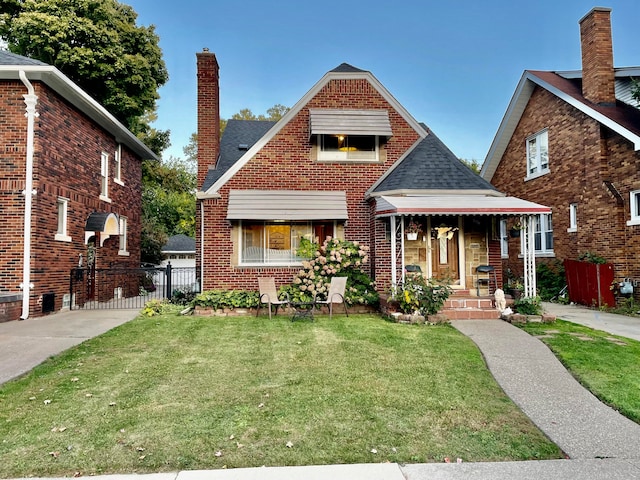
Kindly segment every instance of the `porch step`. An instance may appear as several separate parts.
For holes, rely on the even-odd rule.
[[[483,319],[500,319],[500,312],[494,307],[493,297],[487,297],[467,296],[457,292],[448,298],[440,312],[450,320]]]

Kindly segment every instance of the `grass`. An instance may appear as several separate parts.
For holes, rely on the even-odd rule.
[[[0,386],[0,478],[170,471],[193,469],[373,462],[441,462],[446,457],[468,461],[492,461],[561,458],[561,452],[513,404],[494,381],[474,343],[449,326],[417,326],[389,323],[374,315],[317,317],[315,322],[291,322],[285,317],[201,318],[168,314],[135,320],[52,358],[24,377]]]
[[[553,324],[528,324],[522,328],[530,334],[540,336],[564,365],[580,383],[588,389],[602,401],[634,421],[640,424],[640,351],[640,342],[564,321],[558,320]]]

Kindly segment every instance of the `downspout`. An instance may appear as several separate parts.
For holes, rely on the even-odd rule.
[[[204,202],[202,199],[200,202],[200,221],[201,219],[200,226],[200,278],[199,293],[203,292],[204,274],[204,205],[203,207]]]
[[[23,276],[23,280],[20,286],[23,292],[21,320],[26,320],[29,316],[30,291],[33,287],[30,276],[31,264],[31,226],[32,208],[33,196],[37,193],[33,188],[33,166],[34,144],[34,132],[35,118],[39,115],[36,111],[37,98],[32,85],[27,78],[25,72],[21,70],[19,74],[21,80],[27,89],[28,93],[23,95],[26,106],[27,130],[25,189],[22,193],[25,198],[24,233]]]

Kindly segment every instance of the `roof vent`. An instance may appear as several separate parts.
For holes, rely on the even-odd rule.
[[[239,144],[238,147],[239,150],[245,150],[245,151],[249,149],[249,145],[247,144]]]

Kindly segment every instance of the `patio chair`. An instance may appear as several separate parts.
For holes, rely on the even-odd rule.
[[[331,280],[328,294],[326,300],[320,300],[314,299],[314,303],[317,305],[328,305],[330,317],[330,319],[332,318],[333,308],[333,304],[343,304],[346,316],[348,316],[347,306],[345,300],[345,294],[347,277],[332,277]]]
[[[265,303],[268,307],[270,321],[271,320],[272,310],[272,305],[275,306],[275,310],[277,315],[278,307],[289,304],[288,294],[286,299],[282,300],[279,299],[275,284],[275,279],[272,277],[258,277],[260,298],[259,296],[259,303],[256,312],[257,317],[261,308]]]

